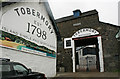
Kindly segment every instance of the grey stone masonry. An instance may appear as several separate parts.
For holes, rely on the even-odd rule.
[[[60,32],[61,38],[62,39],[58,41],[58,47],[57,64],[57,71],[59,71],[60,67],[64,67],[66,73],[67,72],[72,72],[73,67],[72,66],[72,51],[71,47],[70,49],[64,49],[64,38],[67,38],[72,37],[73,34],[77,31],[83,28],[91,28],[97,30],[100,34],[102,38],[102,43],[103,55],[105,71],[116,71],[120,70],[119,68],[120,54],[119,56],[120,52],[120,40],[119,42],[116,38],[116,36],[120,29],[120,27],[118,26],[107,23],[101,22],[99,20],[98,12],[95,10],[91,10],[93,11],[84,12],[86,13],[80,13],[82,14],[78,17],[74,18],[73,15],[67,17],[59,18],[61,19],[56,19],[56,21],[58,28]]]

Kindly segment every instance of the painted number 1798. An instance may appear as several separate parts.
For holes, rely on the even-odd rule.
[[[44,40],[48,39],[47,38],[47,34],[46,31],[43,31],[39,28],[34,25],[31,25],[29,22],[27,26],[27,31],[25,31],[32,34],[36,34],[37,36],[38,37],[43,39]]]

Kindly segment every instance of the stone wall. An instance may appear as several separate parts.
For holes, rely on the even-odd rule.
[[[108,23],[100,22],[99,19],[97,11],[96,13],[91,15],[82,17],[74,18],[69,20],[69,18],[67,21],[64,17],[63,19],[60,23],[60,21],[57,21],[61,19],[56,20],[57,24],[58,27],[61,35],[61,40],[58,44],[58,50],[59,54],[57,56],[57,68],[59,72],[59,67],[64,67],[66,72],[71,72],[72,70],[72,49],[64,49],[63,45],[64,43],[64,38],[67,38],[72,37],[73,34],[77,31],[83,28],[91,28],[97,30],[100,34],[102,38],[103,52],[105,71],[117,71],[118,69],[118,63],[120,48],[119,50],[120,45],[118,41],[115,37],[118,32],[119,28],[120,29],[119,27]],[[80,23],[82,24],[78,26],[74,26],[72,25],[76,23]],[[60,45],[61,43],[61,47]]]

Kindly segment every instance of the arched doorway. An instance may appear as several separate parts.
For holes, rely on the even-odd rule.
[[[101,37],[98,31],[95,30],[90,28],[83,28],[85,29],[81,29],[75,33],[72,37],[72,46],[73,58],[72,56],[73,62],[73,72],[86,71],[84,72],[89,71],[95,71],[104,72],[103,56],[102,49]]]

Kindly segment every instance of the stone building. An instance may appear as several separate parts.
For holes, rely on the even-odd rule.
[[[116,39],[116,35],[117,35],[120,29],[120,27],[118,26],[107,23],[106,23],[99,21],[99,16],[97,11],[96,10],[92,10],[87,12],[82,13],[80,10],[75,10],[74,12],[73,10],[73,15],[57,19],[56,20],[57,25],[59,29],[61,37],[61,40],[58,41],[58,45],[57,64],[57,71],[60,72],[69,72],[94,71],[100,72],[113,71],[117,71],[119,70],[118,67],[119,60],[120,44],[118,40]]]

